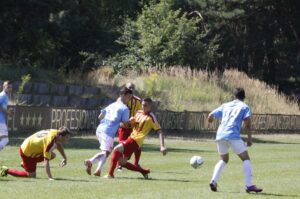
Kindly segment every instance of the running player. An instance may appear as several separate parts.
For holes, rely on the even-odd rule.
[[[142,100],[138,97],[136,95],[133,95],[133,97],[131,99],[128,103],[127,105],[129,109],[130,113],[130,118],[135,116],[136,112],[142,109]],[[118,133],[119,137],[119,141],[120,143],[124,141],[129,137],[132,132],[133,128],[129,126],[128,128],[119,128]],[[134,153],[135,156],[134,165],[139,166],[139,162],[141,154],[141,150],[139,147]],[[135,89],[135,85],[132,83],[127,83],[125,87],[131,90],[132,90],[133,94],[134,94]],[[120,170],[123,168],[120,166],[118,166],[118,169]]]
[[[248,148],[252,145],[251,124],[251,112],[249,107],[243,102],[245,97],[245,92],[243,88],[236,88],[234,91],[235,100],[224,104],[219,107],[211,112],[208,116],[208,122],[213,122],[213,118],[221,118],[221,123],[218,129],[216,137],[217,146],[219,155],[221,160],[216,164],[214,170],[212,178],[210,183],[210,187],[212,191],[217,191],[217,184],[220,177],[222,171],[228,162],[229,158],[229,154],[228,151],[231,147],[233,150],[239,157],[243,162],[244,172],[246,184],[246,192],[260,192],[263,190],[259,188],[252,184],[252,167],[248,153],[244,143],[241,138],[240,133],[242,122],[244,121],[248,136],[247,143]]]
[[[12,115],[12,112],[9,112],[7,108],[9,100],[9,95],[11,92],[13,87],[11,82],[9,81],[5,81],[3,84],[3,90],[0,94],[0,151],[6,146],[9,141],[8,136],[8,131],[6,123],[6,115]]]
[[[93,174],[96,176],[100,176],[102,168],[106,160],[113,148],[114,142],[114,138],[119,126],[124,127],[129,126],[129,110],[126,105],[132,97],[132,90],[125,87],[120,90],[120,96],[117,101],[111,104],[105,108],[101,110],[101,112],[99,116],[100,122],[99,126],[97,127],[96,134],[100,144],[101,151],[93,156],[93,157],[89,159],[84,161],[84,164],[86,168],[86,172],[91,176],[91,171],[92,165],[98,163],[98,166]]]
[[[127,162],[130,156],[137,150],[141,147],[147,134],[153,129],[159,133],[160,143],[160,150],[164,156],[165,154],[166,156],[167,150],[164,144],[164,139],[163,132],[154,114],[151,112],[152,108],[152,100],[149,98],[147,98],[142,101],[142,106],[143,110],[137,112],[137,114],[132,118],[130,120],[133,126],[134,126],[133,131],[126,141],[124,141],[119,144],[114,148],[112,158],[110,163],[110,167],[109,174],[104,177],[109,178],[114,178],[114,171],[116,167],[117,163],[130,170],[134,171],[139,172],[147,179],[150,172],[150,169],[144,169],[131,163]]]
[[[51,173],[49,161],[55,158],[56,154],[53,152],[56,147],[59,152],[63,158],[60,164],[61,168],[67,164],[67,158],[64,151],[63,144],[67,142],[70,138],[71,133],[68,128],[63,127],[59,129],[42,130],[36,133],[25,139],[20,148],[20,155],[22,159],[22,164],[25,171],[22,171],[8,168],[4,166],[1,167],[0,175],[3,176],[11,175],[17,177],[27,177],[36,178],[36,166],[38,162],[44,161],[45,169],[49,180],[54,180]]]

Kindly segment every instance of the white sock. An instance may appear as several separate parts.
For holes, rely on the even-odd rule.
[[[226,166],[226,162],[225,162],[222,160],[220,160],[215,166],[213,174],[211,181],[212,182],[213,180],[216,184],[217,183],[220,177],[222,171],[225,167]]]
[[[244,162],[243,160],[243,164],[245,179],[246,185],[247,187],[252,186],[252,168],[251,161],[249,160],[245,160]]]
[[[103,152],[99,152],[101,153],[98,153],[91,158],[89,159],[93,165],[94,164],[95,164],[100,161],[101,157],[105,155]]]
[[[101,171],[105,163],[107,158],[106,155],[102,155],[104,156],[101,156],[97,167],[96,171]]]

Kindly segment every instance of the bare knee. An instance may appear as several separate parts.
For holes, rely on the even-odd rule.
[[[251,160],[250,159],[249,155],[247,151],[245,151],[243,152],[239,154],[238,153],[239,158],[243,161],[247,160]]]
[[[123,166],[127,163],[127,159],[123,158],[120,158],[118,162],[119,164],[119,165]]]
[[[229,161],[229,154],[223,154],[225,155],[220,155],[221,160],[222,160],[227,164]]]
[[[32,178],[36,178],[36,172],[28,172],[28,177]]]

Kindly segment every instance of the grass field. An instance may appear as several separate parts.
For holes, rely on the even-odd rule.
[[[146,139],[142,154],[141,165],[151,169],[150,180],[144,180],[140,174],[126,170],[115,173],[116,179],[105,179],[86,175],[82,161],[97,152],[98,142],[92,137],[74,137],[66,147],[66,151],[68,158],[68,165],[64,168],[58,168],[60,156],[51,162],[51,168],[55,181],[48,181],[43,166],[38,166],[37,179],[15,178],[11,176],[0,178],[0,199],[41,199],[80,198],[84,199],[107,198],[134,199],[132,198],[146,199],[161,198],[165,199],[174,198],[184,199],[203,198],[279,198],[283,199],[290,198],[300,198],[300,180],[299,176],[300,168],[300,135],[256,135],[254,146],[249,149],[253,164],[254,176],[254,183],[264,188],[264,192],[259,194],[246,194],[244,188],[243,168],[241,162],[235,155],[231,154],[229,163],[225,169],[219,183],[219,193],[211,192],[208,186],[214,166],[218,159],[215,147],[215,143],[211,140],[190,141],[166,138],[166,144],[169,150],[168,156],[162,156],[159,152],[158,139],[152,138]],[[0,152],[0,161],[7,166],[20,169],[20,158],[18,154],[18,146],[22,140],[12,138],[10,145]],[[201,155],[206,161],[200,169],[193,169],[189,164],[189,158],[194,155]],[[104,167],[104,173],[108,171],[109,160]]]

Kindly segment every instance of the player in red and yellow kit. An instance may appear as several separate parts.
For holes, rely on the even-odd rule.
[[[130,170],[134,171],[139,172],[147,179],[150,172],[150,169],[144,169],[136,165],[127,162],[132,153],[133,153],[141,147],[143,143],[145,138],[152,128],[159,133],[160,143],[160,150],[164,156],[166,154],[167,150],[164,144],[164,138],[163,133],[159,124],[155,116],[151,111],[152,107],[152,100],[149,98],[147,98],[142,101],[142,105],[143,111],[138,111],[136,115],[132,118],[130,120],[134,126],[133,131],[126,141],[124,141],[119,144],[114,148],[112,158],[110,163],[110,167],[109,174],[105,177],[110,178],[114,178],[114,171],[116,167],[117,163]]]
[[[25,139],[20,148],[20,155],[22,159],[22,164],[25,171],[21,171],[13,169],[8,168],[2,165],[1,172],[1,176],[5,176],[8,174],[17,177],[36,177],[36,166],[38,162],[44,161],[45,169],[48,176],[49,180],[53,180],[53,178],[50,169],[49,161],[57,157],[53,151],[56,147],[58,151],[59,151],[63,158],[62,162],[60,164],[63,168],[67,163],[67,158],[64,151],[63,144],[69,140],[71,133],[67,128],[63,127],[59,129],[42,130],[36,133]]]
[[[130,117],[134,117],[138,111],[142,109],[142,100],[138,97],[134,95],[133,95],[130,101],[129,101],[127,105],[129,109],[130,113]],[[124,141],[129,137],[132,132],[133,128],[129,127],[127,128],[119,128],[118,133],[119,137],[119,141],[120,143]],[[134,153],[135,158],[134,163],[137,167],[139,164],[139,162],[141,154],[141,150],[139,147]],[[135,85],[132,83],[128,83],[127,82],[126,87],[134,92],[135,90]],[[123,168],[121,166],[117,168],[119,169]]]

